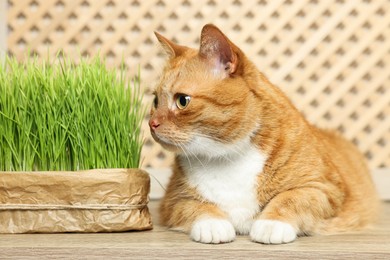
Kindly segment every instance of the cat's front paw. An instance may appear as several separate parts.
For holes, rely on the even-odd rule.
[[[289,224],[284,222],[273,220],[258,220],[253,223],[250,233],[251,241],[267,244],[278,244],[287,243],[291,242],[295,240],[297,236],[296,232],[293,227]]]
[[[215,244],[231,242],[235,239],[236,234],[233,226],[228,220],[212,218],[205,219],[201,219],[195,222],[192,227],[190,235],[193,240],[197,242],[204,243],[211,243]]]

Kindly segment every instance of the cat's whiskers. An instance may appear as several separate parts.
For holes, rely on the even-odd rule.
[[[189,164],[190,168],[192,168],[191,160],[190,159],[186,151],[185,146],[186,145],[182,145],[181,142],[178,142],[174,141],[174,143],[183,153]]]
[[[180,147],[185,154],[185,156],[186,156],[189,163],[190,168],[192,168],[191,161],[185,150],[187,150],[188,153],[198,161],[203,168],[205,168],[207,165],[204,164],[204,161],[203,161],[196,155],[197,154],[188,149],[186,149],[182,147]]]
[[[209,161],[208,161],[206,165],[202,161],[194,152],[190,151],[189,152],[196,158],[194,159],[198,159],[197,160],[203,168],[207,167],[207,165]]]

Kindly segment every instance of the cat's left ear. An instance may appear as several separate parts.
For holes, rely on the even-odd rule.
[[[237,70],[238,66],[238,58],[237,53],[234,52],[235,47],[227,37],[215,26],[211,24],[208,24],[203,27],[201,34],[199,55],[204,58],[211,62],[215,69],[219,70],[230,75],[234,74]]]
[[[187,47],[176,44],[166,38],[160,34],[156,32],[155,33],[155,34],[158,40],[161,44],[163,48],[170,58],[173,58],[179,56],[186,51]]]

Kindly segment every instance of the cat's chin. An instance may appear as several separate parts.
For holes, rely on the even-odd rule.
[[[175,145],[163,142],[160,141],[159,143],[165,150],[176,153],[179,152],[181,152],[181,150],[176,146]]]

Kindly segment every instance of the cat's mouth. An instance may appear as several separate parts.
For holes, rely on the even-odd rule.
[[[178,145],[166,138],[158,135],[155,131],[151,131],[151,134],[154,140],[160,144],[163,148],[169,151],[173,151],[174,152],[179,150],[180,149]]]

